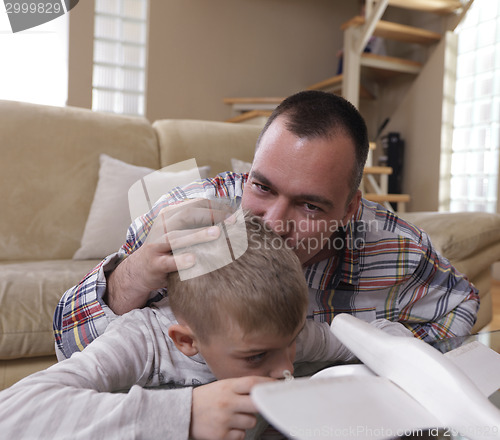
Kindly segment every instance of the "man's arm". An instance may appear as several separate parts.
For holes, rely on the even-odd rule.
[[[126,242],[117,253],[110,255],[85,276],[81,282],[64,293],[56,308],[53,323],[58,359],[69,358],[72,353],[82,350],[96,338],[103,333],[110,322],[118,316],[109,308],[104,300],[108,290],[107,278],[128,256],[141,247],[148,234],[154,219],[154,213],[149,213],[135,221],[129,228]]]
[[[353,240],[361,240],[362,246],[352,253],[359,263],[360,279],[352,307],[361,310],[365,307],[374,307],[375,317],[400,322],[412,331],[418,338],[431,342],[442,338],[469,334],[475,322],[479,305],[479,298],[476,288],[435,249],[428,234],[424,231],[389,212],[378,208],[369,202],[363,201],[361,210],[351,232]]]
[[[477,312],[479,308],[479,298],[478,291],[469,281],[466,276],[462,274],[434,249],[427,234],[423,233],[422,249],[420,262],[410,279],[398,288],[399,315],[398,320],[411,330],[419,338],[429,342],[444,338],[469,334],[476,320]]]

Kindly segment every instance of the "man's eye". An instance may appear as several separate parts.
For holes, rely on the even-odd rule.
[[[257,364],[261,362],[263,360],[267,353],[265,352],[250,356],[246,358],[245,359],[247,363],[252,364]]]
[[[321,209],[315,205],[309,203],[305,203],[304,205],[307,210],[313,212],[319,212]]]
[[[262,192],[269,192],[270,190],[270,188],[262,184],[254,182],[253,184],[256,188]]]

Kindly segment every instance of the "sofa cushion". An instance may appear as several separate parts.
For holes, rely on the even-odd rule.
[[[73,259],[101,259],[118,250],[125,240],[128,227],[133,220],[151,209],[151,205],[164,194],[174,187],[184,185],[200,178],[208,177],[210,171],[208,166],[181,171],[169,172],[170,167],[156,171],[150,168],[132,165],[106,155],[102,153],[100,160],[99,179],[81,242],[81,246],[74,255]],[[139,190],[134,192],[135,197],[131,197],[131,191],[134,187]],[[143,195],[145,187],[148,191],[147,198]]]
[[[435,212],[417,212],[401,214],[403,218],[419,227],[429,234],[433,243],[437,250],[450,260],[463,260],[472,255],[496,243],[500,243],[500,215],[481,212],[467,212],[451,213],[445,212],[441,213]]]
[[[2,203],[2,213],[0,233],[0,260],[25,260],[70,259],[79,246],[98,180],[99,155],[103,153],[136,165],[156,169],[160,167],[158,145],[155,133],[150,123],[144,118],[121,116],[68,107],[63,108],[16,102],[0,101],[0,142],[3,147],[0,163],[0,174],[5,184],[0,185],[0,199]]]
[[[52,323],[55,308],[64,291],[71,287],[81,280],[99,261],[93,260],[53,260],[53,261],[14,263],[4,263],[0,265],[0,359],[12,359],[16,358],[49,355],[55,353]]]

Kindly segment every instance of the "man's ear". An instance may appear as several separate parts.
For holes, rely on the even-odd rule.
[[[361,195],[362,195],[360,190],[357,190],[355,194],[352,198],[347,207],[345,215],[342,221],[343,226],[345,226],[357,212],[361,199]]]
[[[196,340],[194,335],[191,329],[187,325],[181,324],[174,324],[169,327],[168,332],[169,337],[171,338],[177,348],[184,354],[189,357],[194,355],[198,353],[198,349],[196,346]]]

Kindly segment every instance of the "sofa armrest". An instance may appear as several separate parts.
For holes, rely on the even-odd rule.
[[[500,242],[500,215],[496,214],[481,212],[459,212],[455,213],[443,212],[415,212],[402,214],[403,218],[419,227],[429,234],[434,245],[438,251],[451,261],[463,260],[472,255],[492,245]]]
[[[222,172],[231,170],[231,158],[252,162],[256,143],[262,127],[255,125],[248,125],[223,122],[194,120],[180,120],[160,120],[153,123],[153,127],[157,134],[159,144],[161,165],[163,167],[192,158],[196,159],[198,166],[210,165],[212,176]]]

